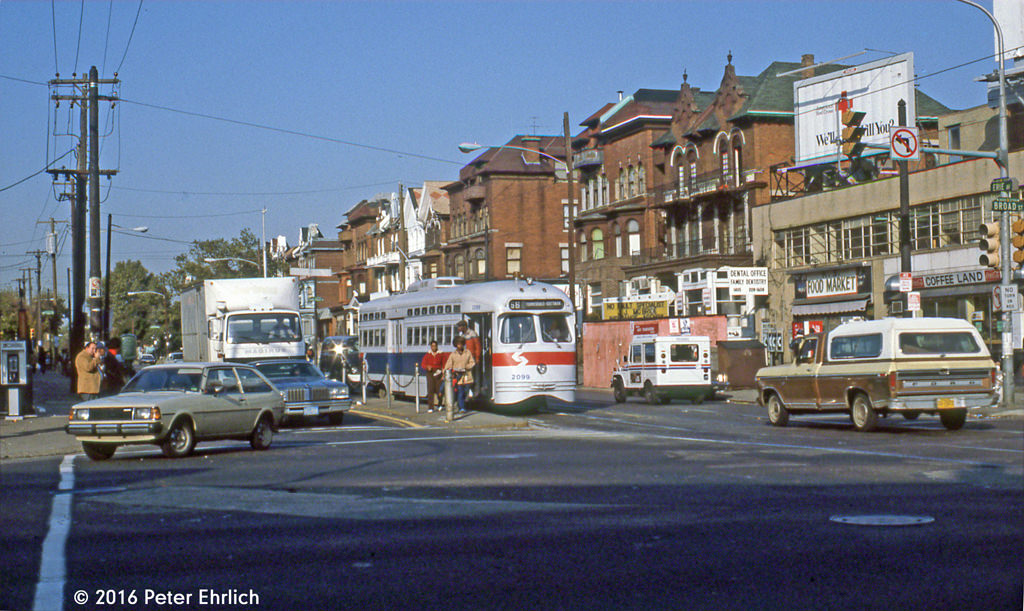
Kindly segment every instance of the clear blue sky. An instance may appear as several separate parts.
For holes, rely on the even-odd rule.
[[[348,209],[363,198],[427,180],[453,180],[470,157],[457,152],[458,142],[503,143],[517,133],[561,133],[562,113],[569,112],[572,128],[623,90],[628,94],[640,88],[678,89],[685,70],[693,87],[717,89],[730,50],[739,75],[756,75],[774,60],[798,62],[804,52],[826,61],[867,49],[914,53],[919,88],[953,109],[985,104],[985,86],[972,80],[995,67],[992,59],[955,67],[993,54],[992,25],[978,10],[951,0],[882,1],[508,2],[198,2],[144,0],[135,28],[138,1],[79,1],[0,0],[0,190],[43,169],[48,161],[74,147],[68,132],[68,105],[54,110],[45,81],[96,67],[108,78],[120,64],[121,102],[111,116],[104,106],[100,119],[108,133],[101,147],[101,167],[120,171],[103,191],[103,220],[109,212],[122,227],[149,226],[150,240],[114,234],[113,260],[138,259],[153,272],[166,271],[187,244],[153,238],[185,241],[236,236],[245,226],[260,234],[260,208],[267,207],[266,236],[286,235],[293,244],[301,226],[315,221],[330,238]],[[24,251],[44,248],[45,227],[36,221],[69,218],[69,204],[55,200],[48,173],[0,192],[0,286],[12,287],[21,267],[35,263]],[[58,263],[59,291],[65,293],[70,243],[65,239]],[[190,115],[177,110],[309,135],[304,136]],[[849,62],[860,63],[884,57],[874,50]]]

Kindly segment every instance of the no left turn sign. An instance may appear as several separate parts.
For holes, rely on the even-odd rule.
[[[918,132],[917,127],[896,127],[890,133],[890,148],[892,158],[900,160],[917,160],[920,156],[920,150]]]

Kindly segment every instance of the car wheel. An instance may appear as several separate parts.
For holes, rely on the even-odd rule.
[[[647,402],[652,405],[656,405],[660,403],[660,399],[652,384],[649,381],[645,383],[644,390],[644,395]]]
[[[344,419],[344,413],[340,412],[336,413],[332,413],[328,415],[329,424],[337,426],[342,424]]]
[[[259,451],[265,450],[269,448],[272,442],[274,434],[270,418],[266,416],[262,416],[258,421],[250,436],[250,444],[253,449]]]
[[[165,456],[172,458],[179,458],[186,457],[191,454],[194,449],[196,441],[195,440],[194,429],[191,421],[186,418],[180,420],[175,423],[170,431],[166,440],[162,443],[161,448]]]
[[[614,398],[617,403],[621,403],[625,402],[627,398],[627,394],[623,384],[622,379],[616,378],[613,383],[613,392]]]
[[[912,411],[902,412],[903,418],[907,420],[916,420],[920,416],[920,412]]]
[[[857,431],[864,432],[869,432],[875,429],[877,425],[878,416],[877,412],[873,409],[867,396],[862,393],[858,393],[854,397],[851,408],[851,418]]]
[[[772,394],[768,400],[767,406],[769,423],[774,426],[783,427],[787,425],[789,420],[789,412],[782,403],[778,395]]]
[[[943,426],[948,430],[959,430],[964,426],[967,414],[967,410],[963,408],[958,409],[951,409],[941,410],[939,413],[940,420]]]
[[[83,451],[91,460],[98,461],[106,460],[112,457],[118,447],[113,444],[90,442],[82,442]]]
[[[377,395],[379,399],[386,399],[388,392],[387,387],[382,383],[377,389]]]

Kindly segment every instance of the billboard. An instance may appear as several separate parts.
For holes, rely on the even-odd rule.
[[[840,153],[841,127],[840,116],[845,109],[866,112],[862,125],[866,130],[861,142],[889,147],[889,130],[898,124],[898,103],[902,98],[907,104],[907,125],[916,126],[913,53],[907,53],[794,82],[794,102],[796,149],[796,164],[802,165],[835,160]]]

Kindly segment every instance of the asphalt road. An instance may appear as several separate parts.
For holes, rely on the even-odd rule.
[[[252,452],[245,443],[202,444],[190,459],[166,460],[156,448],[121,449],[110,462],[54,458],[11,461],[2,465],[3,543],[1,609],[29,609],[54,600],[65,609],[208,609],[423,608],[468,609],[1020,609],[1024,603],[1024,567],[1024,420],[970,420],[964,430],[948,433],[935,418],[885,421],[876,433],[856,434],[845,417],[800,417],[783,429],[770,427],[756,406],[721,404],[650,406],[641,403],[611,404],[608,392],[581,392],[580,404],[536,415],[525,428],[460,430],[404,427],[350,416],[342,427],[297,427],[281,433],[267,452]],[[66,542],[54,541],[48,511],[67,503]],[[874,524],[907,519],[909,526],[848,524],[863,519]]]

